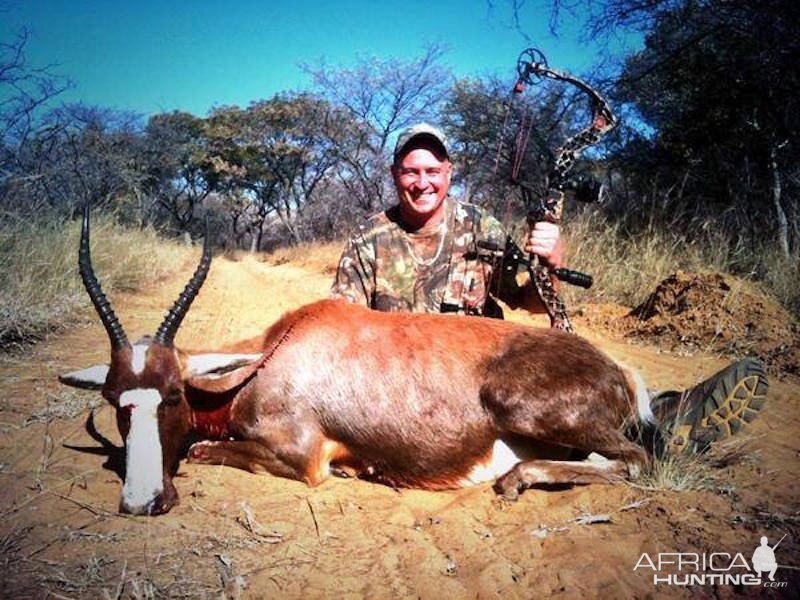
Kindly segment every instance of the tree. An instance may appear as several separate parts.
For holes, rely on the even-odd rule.
[[[36,123],[36,115],[49,101],[70,87],[70,82],[53,74],[50,66],[34,67],[28,64],[25,53],[25,48],[29,35],[28,30],[22,30],[11,43],[0,42],[0,141],[5,147],[21,145],[28,138]]]
[[[68,215],[77,215],[87,201],[96,206],[117,207],[130,196],[139,197],[144,194],[145,172],[143,164],[140,118],[135,114],[76,103],[64,105],[52,111],[42,119],[39,131],[31,136],[19,150],[17,159],[21,175],[6,188],[6,202],[12,207],[25,210],[35,210],[42,204]]]
[[[393,134],[417,122],[437,117],[452,78],[448,71],[439,65],[444,51],[437,47],[429,47],[418,60],[404,61],[395,59],[381,60],[374,58],[361,58],[353,69],[330,70],[323,62],[316,67],[304,66],[320,94],[332,104],[343,108],[351,116],[352,126],[340,130],[341,136],[337,141],[337,149],[340,162],[337,173],[344,187],[362,212],[369,213],[387,204],[387,160],[389,156],[389,140]]]
[[[618,85],[617,99],[635,105],[643,120],[656,131],[651,147],[663,158],[656,171],[641,172],[643,182],[658,179],[670,194],[666,201],[676,210],[686,210],[690,216],[727,212],[738,229],[744,226],[757,236],[769,231],[786,256],[792,246],[800,250],[800,234],[796,226],[800,213],[797,183],[800,133],[800,115],[796,90],[800,88],[800,73],[796,66],[800,60],[800,8],[797,4],[772,0],[761,2],[733,2],[729,0],[657,1],[643,4],[627,0],[617,0],[606,5],[612,23],[634,22],[648,28],[644,49],[628,58]]]
[[[455,165],[454,184],[461,186],[465,201],[482,203],[482,199],[505,196],[501,194],[494,194],[496,184],[501,180],[498,171],[505,175],[504,179],[508,181],[508,167],[511,161],[506,144],[498,149],[506,119],[508,92],[501,83],[491,80],[460,80],[454,84],[442,112],[442,124],[448,136]]]
[[[48,103],[72,85],[68,81],[53,74],[49,66],[35,67],[28,64],[25,53],[29,32],[23,29],[12,42],[0,42],[0,201],[7,198],[10,186],[18,179],[23,179],[28,177],[20,163],[20,156],[39,125],[38,118]],[[40,139],[46,135],[47,131],[37,131]]]
[[[186,231],[195,216],[196,210],[215,188],[215,177],[209,154],[209,144],[205,121],[188,113],[176,111],[171,113],[155,115],[149,119],[145,132],[145,145],[148,167],[148,193],[174,221],[180,231]]]
[[[255,209],[251,217],[255,228],[254,249],[261,249],[266,226],[272,218],[277,219],[292,243],[298,243],[307,237],[304,210],[320,184],[330,173],[339,156],[333,142],[335,133],[347,117],[324,100],[305,94],[293,95],[279,95],[269,100],[252,103],[247,109],[232,107],[218,109],[209,117],[209,131],[212,153],[210,160],[220,181],[231,190],[241,190],[249,197]]]
[[[509,98],[508,84],[494,79],[458,81],[449,95],[443,113],[443,122],[450,141],[456,168],[454,182],[462,188],[462,195],[467,200],[493,209],[494,214],[505,214],[512,208],[522,215],[532,208],[508,201],[515,191],[511,184],[512,179],[525,185],[538,198],[546,195],[548,177],[554,166],[555,151],[564,141],[584,128],[591,122],[588,99],[585,93],[570,85],[543,79],[530,86],[522,93]],[[575,169],[576,174],[586,167],[580,163]]]

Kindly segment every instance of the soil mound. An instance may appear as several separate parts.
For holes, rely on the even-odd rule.
[[[773,371],[800,374],[800,329],[792,316],[753,284],[735,277],[718,273],[699,273],[679,271],[662,281],[643,303],[638,306],[625,317],[627,336],[645,339],[671,349],[693,349],[739,356],[747,354],[758,356],[765,360]]]

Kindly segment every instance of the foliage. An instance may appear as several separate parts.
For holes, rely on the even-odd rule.
[[[353,124],[337,139],[340,165],[337,176],[360,213],[368,214],[386,206],[393,196],[388,192],[386,163],[390,158],[389,137],[415,123],[426,120],[440,120],[443,99],[447,96],[453,76],[439,64],[444,51],[440,48],[432,45],[417,59],[406,61],[392,59],[360,58],[354,68],[330,69],[323,61],[316,67],[304,66],[319,93],[333,105],[341,107],[350,117]]]
[[[29,64],[26,57],[25,48],[29,35],[28,30],[22,30],[11,42],[0,42],[0,150],[2,159],[0,177],[6,177],[12,165],[14,151],[34,132],[37,112],[52,99],[70,87],[70,82],[52,73],[48,67],[36,67]]]
[[[305,213],[320,184],[328,178],[337,162],[336,140],[342,127],[347,125],[347,116],[324,100],[308,95],[295,95],[277,96],[269,100],[253,103],[246,109],[231,107],[215,110],[207,121],[215,177],[230,190],[238,190],[248,198],[255,209],[251,222],[257,231],[253,246],[260,248],[268,218],[276,217],[292,243],[297,244],[304,239],[303,230]]]
[[[521,94],[509,98],[508,85],[496,79],[481,80],[461,80],[456,82],[443,109],[442,123],[451,139],[456,171],[454,182],[459,186],[463,199],[501,212],[507,210],[507,199],[516,192],[510,185],[512,177],[532,191],[535,197],[543,197],[547,191],[546,183],[553,165],[554,151],[562,142],[588,125],[591,121],[588,103],[585,93],[563,83],[543,80]],[[520,168],[516,174],[512,174],[512,164],[519,162]],[[574,171],[579,172],[587,166],[579,163]],[[523,215],[531,207],[517,207]]]
[[[52,110],[44,117],[37,133],[29,137],[18,150],[18,163],[25,176],[12,179],[6,183],[5,207],[23,212],[34,212],[46,207],[71,215],[78,214],[84,203],[112,208],[127,200],[127,195],[139,190],[145,176],[139,160],[142,140],[138,128],[138,117],[133,114],[80,104],[68,104]]]
[[[620,150],[615,164],[640,197],[657,188],[663,210],[681,213],[692,219],[718,218],[722,228],[734,236],[749,239],[772,239],[788,259],[791,250],[800,253],[800,194],[798,162],[800,155],[800,113],[798,103],[800,45],[796,33],[800,27],[800,8],[797,3],[769,1],[755,3],[717,0],[638,3],[616,0],[606,4],[611,22],[646,25],[645,49],[627,58],[617,88],[617,100],[632,104],[655,133],[651,140],[640,138]]]
[[[149,120],[144,135],[144,147],[146,170],[146,192],[173,218],[178,230],[188,230],[197,209],[214,189],[216,178],[210,159],[205,121],[188,113],[175,111],[171,113],[153,115]],[[144,215],[142,220],[146,222],[148,218]]]
[[[66,221],[74,219],[87,202],[142,230],[155,229],[171,235],[202,230],[202,217],[208,217],[218,246],[264,250],[340,238],[366,216],[395,201],[388,170],[394,136],[407,125],[425,119],[441,125],[449,136],[455,166],[454,193],[506,217],[512,209],[521,221],[526,211],[514,198],[509,182],[516,134],[533,124],[522,163],[526,183],[541,194],[556,146],[588,122],[585,95],[557,82],[540,81],[515,98],[513,110],[507,111],[509,77],[490,77],[455,80],[443,63],[443,50],[432,47],[413,60],[359,58],[352,67],[306,66],[314,91],[285,93],[251,102],[247,107],[220,106],[204,117],[178,112],[152,115],[148,120],[127,112],[80,104],[53,105],[66,83],[46,69],[33,68],[24,61],[25,33],[0,47],[0,85],[7,100],[0,103],[0,209],[15,215],[55,214]],[[800,186],[798,82],[800,4],[769,0],[759,3],[728,0],[608,0],[602,3],[562,0],[552,2],[551,25],[556,28],[566,13],[591,15],[590,36],[608,35],[613,27],[644,32],[646,46],[623,62],[613,82],[617,111],[624,121],[600,152],[589,150],[575,171],[590,170],[606,182],[608,202],[569,224],[574,266],[593,272],[607,294],[627,302],[666,269],[705,265],[763,279],[790,310],[798,306],[793,284],[800,255]],[[511,3],[518,23],[522,3]]]

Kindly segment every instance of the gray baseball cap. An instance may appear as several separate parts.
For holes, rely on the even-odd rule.
[[[399,134],[394,151],[394,161],[398,159],[407,145],[415,138],[420,137],[426,137],[434,140],[440,144],[449,159],[449,149],[446,136],[441,130],[427,123],[418,123],[404,130]]]

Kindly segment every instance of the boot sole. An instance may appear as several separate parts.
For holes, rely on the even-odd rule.
[[[752,359],[745,359],[736,365],[730,376],[722,378],[703,404],[701,417],[695,426],[714,429],[713,441],[727,438],[737,433],[745,424],[753,421],[764,406],[768,389],[768,384],[763,364]]]
[[[695,450],[702,449],[712,442],[729,438],[741,430],[744,425],[753,421],[765,404],[768,387],[768,383],[763,363],[754,359],[744,359],[737,364],[717,382],[690,423],[681,425],[676,428],[668,444],[668,452],[673,453],[681,452],[689,448]],[[702,437],[702,443],[696,438]]]

